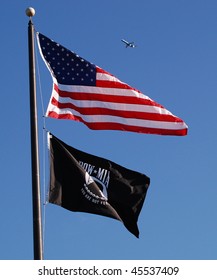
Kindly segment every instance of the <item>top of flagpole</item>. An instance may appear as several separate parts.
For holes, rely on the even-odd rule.
[[[31,7],[28,7],[26,10],[26,14],[29,18],[30,16],[30,20],[35,14],[35,9]]]

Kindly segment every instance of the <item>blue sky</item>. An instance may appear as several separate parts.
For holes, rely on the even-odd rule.
[[[217,4],[215,0],[185,0],[103,1],[73,1],[69,0],[55,1],[51,4],[38,1],[8,1],[1,5],[0,22],[2,27],[1,60],[1,155],[0,161],[1,171],[1,191],[0,218],[1,222],[0,241],[0,259],[33,259],[31,178],[28,63],[28,53],[27,34],[28,18],[25,14],[25,9],[29,6],[35,7],[36,13],[33,19],[36,30],[56,41],[113,74],[123,81],[138,89],[184,120],[189,126],[188,136],[182,137],[162,136],[112,131],[94,131],[77,122],[46,119],[46,127],[55,135],[76,148],[111,160],[128,168],[144,173],[151,178],[151,184],[138,223],[140,231],[139,240],[130,234],[120,222],[108,218],[82,213],[73,213],[56,206],[47,204],[43,209],[45,241],[44,259],[197,259],[217,259],[217,147],[217,112],[216,108],[217,96],[217,20],[216,16]],[[43,140],[43,111],[41,101],[41,95],[46,110],[52,87],[52,79],[37,50],[36,54],[38,63],[37,74],[39,132],[42,202],[44,201],[44,190],[48,185],[49,170],[47,149]],[[125,48],[120,39],[134,40],[138,46],[134,49]]]

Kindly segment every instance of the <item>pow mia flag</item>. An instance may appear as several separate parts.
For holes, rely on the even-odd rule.
[[[66,144],[54,136],[50,134],[50,141],[49,145],[50,149],[50,177],[49,202],[60,206],[71,211],[92,213],[110,217],[122,221],[126,228],[137,237],[139,237],[139,232],[137,224],[138,217],[144,202],[147,191],[151,180],[145,175],[135,171],[130,170],[106,159],[89,154],[76,149]]]

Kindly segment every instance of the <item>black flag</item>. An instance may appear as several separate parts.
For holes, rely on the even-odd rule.
[[[102,215],[122,221],[128,230],[137,237],[139,237],[139,232],[137,224],[138,217],[145,199],[146,194],[151,180],[145,174],[130,170],[115,163],[109,160],[86,153],[76,149],[66,144],[54,136],[50,134],[50,179],[49,202],[63,207],[71,211],[76,211]]]

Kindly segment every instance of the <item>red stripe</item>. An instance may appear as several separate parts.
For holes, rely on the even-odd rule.
[[[96,80],[96,85],[97,87],[112,88],[127,89],[134,90],[141,93],[140,91],[134,88],[133,88],[127,84],[122,82],[123,81],[113,81],[112,78],[117,79],[115,76],[104,70],[98,67],[96,67],[97,73],[108,74],[106,75],[111,76],[111,80]]]
[[[97,66],[96,67],[96,72],[99,73],[107,74],[113,77],[116,77],[103,69]]]
[[[106,102],[110,102],[126,104],[135,104],[142,105],[155,106],[160,108],[164,108],[163,106],[153,101],[152,100],[134,96],[121,96],[115,95],[101,94],[95,93],[75,92],[69,92],[60,90],[57,85],[54,85],[54,90],[58,93],[60,97],[68,98],[76,100],[86,100]]]
[[[120,130],[125,131],[142,133],[151,134],[170,135],[183,136],[187,135],[187,129],[176,130],[164,129],[148,128],[135,126],[131,126],[122,124],[114,123],[104,123],[106,122],[100,123],[89,123],[85,122],[82,118],[68,114],[59,115],[54,112],[49,112],[47,116],[58,119],[67,119],[82,122],[88,127],[91,129],[96,130]]]
[[[126,84],[115,81],[101,80],[96,80],[96,87],[109,88],[125,89],[128,89],[133,90],[133,88]],[[137,89],[136,91],[138,91]]]
[[[113,110],[113,109],[97,107],[92,108],[90,107],[86,108],[78,107],[71,103],[62,103],[58,101],[53,97],[51,101],[51,103],[60,109],[68,109],[66,108],[72,109],[78,112],[83,115],[103,115],[118,116],[124,118],[130,118],[148,120],[171,122],[178,122],[182,123],[182,120],[172,115],[166,115],[154,113],[150,113],[134,111]]]

